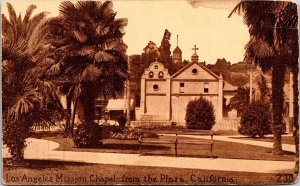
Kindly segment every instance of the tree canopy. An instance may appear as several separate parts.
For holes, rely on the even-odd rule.
[[[297,27],[298,21],[297,5],[295,3],[282,1],[241,1],[233,10],[229,17],[234,12],[244,11],[244,22],[248,25],[250,36],[250,40],[245,47],[246,48],[245,59],[252,62],[257,65],[260,66],[263,71],[272,70],[272,108],[274,143],[273,154],[282,154],[281,135],[284,131],[283,114],[283,97],[284,75],[287,67],[292,69],[295,77],[298,72],[298,59],[299,55],[298,38],[298,31]],[[298,120],[294,124],[294,125],[298,132]],[[294,90],[294,95],[298,96],[298,90]],[[294,84],[297,84],[297,79],[294,79]],[[298,110],[296,109],[297,112],[296,117],[298,119]],[[298,108],[297,103],[294,108]],[[295,101],[299,99],[295,97]]]
[[[54,62],[48,74],[55,75],[59,74],[59,78],[64,81],[72,83],[75,87],[75,91],[74,95],[76,99],[78,98],[83,107],[84,113],[84,121],[93,121],[94,117],[95,98],[98,96],[107,97],[116,97],[124,93],[125,80],[129,77],[128,72],[127,59],[125,59],[125,53],[128,46],[123,42],[124,28],[127,24],[127,19],[121,18],[116,19],[116,12],[113,11],[113,4],[109,0],[103,3],[99,1],[90,1],[84,2],[80,1],[76,3],[67,1],[60,4],[59,12],[59,16],[54,18],[50,19],[43,29],[47,34],[46,39],[51,46],[53,51],[53,56]]]
[[[61,119],[62,113],[62,107],[58,99],[53,83],[44,78],[43,73],[46,67],[42,63],[38,63],[35,58],[36,54],[43,55],[45,54],[44,48],[39,46],[31,47],[29,44],[30,40],[34,40],[36,36],[34,33],[46,16],[46,12],[39,13],[32,17],[32,14],[36,6],[31,4],[27,9],[25,16],[22,18],[20,13],[18,17],[11,3],[7,3],[9,18],[2,14],[2,34],[3,38],[2,43],[2,69],[3,103],[2,107],[3,111],[3,142],[8,147],[13,159],[18,160],[23,159],[23,150],[26,145],[24,140],[30,135],[29,133],[32,126],[37,125],[48,126]]]

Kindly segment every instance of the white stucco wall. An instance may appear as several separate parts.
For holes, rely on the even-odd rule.
[[[222,117],[222,105],[221,98],[223,97],[222,90],[223,80],[199,64],[193,63],[189,66],[187,66],[177,73],[170,77],[167,70],[159,62],[154,62],[145,71],[142,77],[141,90],[141,104],[140,115],[146,114],[147,116],[152,115],[154,119],[170,120],[178,123],[178,125],[185,125],[186,108],[190,100],[199,98],[201,96],[212,102],[216,116],[216,120],[220,120]],[[204,93],[204,84],[208,82],[208,92]],[[180,92],[180,83],[184,83],[184,92]],[[164,73],[164,77],[162,78],[158,76],[159,71]],[[153,85],[158,85],[158,90],[154,90]],[[193,73],[193,69],[197,69],[197,73]],[[149,73],[153,73],[153,77],[149,76]]]
[[[153,115],[153,119],[156,119],[167,120],[166,116],[165,118],[165,113],[167,112],[167,108],[169,104],[169,103],[166,102],[166,100],[165,96],[158,96],[152,95],[150,96],[146,96],[146,114],[149,115]]]
[[[189,102],[194,99],[198,99],[200,96],[172,96],[171,100],[172,100],[171,106],[172,114],[172,121],[176,122],[179,125],[183,126],[185,125],[185,121],[186,109]],[[213,108],[214,106],[215,116],[216,114],[216,109],[218,102],[217,97],[215,96],[202,96],[204,98],[212,102]]]
[[[184,80],[172,79],[171,82],[172,82],[171,89],[171,94],[210,94],[218,94],[218,81],[204,81],[206,82],[200,80],[198,81]],[[204,93],[204,83],[208,83],[209,89],[208,93]],[[179,88],[180,90],[180,83],[184,83],[184,93],[180,93]]]

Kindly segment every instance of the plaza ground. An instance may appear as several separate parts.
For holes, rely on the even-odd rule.
[[[5,164],[3,171],[3,178],[6,183],[14,184],[8,175],[14,175],[22,180],[20,176],[39,177],[43,175],[49,175],[53,177],[63,174],[66,178],[63,183],[71,184],[76,179],[81,176],[87,179],[82,184],[103,184],[90,179],[91,174],[109,177],[115,176],[115,180],[109,179],[107,183],[126,183],[123,177],[135,175],[136,179],[132,178],[130,184],[135,183],[137,184],[146,183],[143,177],[149,175],[161,180],[157,184],[176,184],[179,179],[185,183],[196,184],[230,184],[230,182],[241,184],[268,184],[293,182],[293,180],[283,178],[292,176],[294,165],[294,145],[290,144],[282,144],[285,151],[283,156],[276,156],[271,153],[271,148],[272,142],[268,142],[269,137],[264,141],[251,140],[246,138],[244,139],[240,136],[228,136],[216,135],[214,143],[214,159],[210,159],[208,153],[203,149],[195,147],[193,148],[187,146],[179,147],[180,157],[174,157],[174,149],[170,146],[153,146],[145,147],[145,151],[148,155],[138,156],[138,142],[131,140],[107,140],[102,148],[86,149],[75,148],[71,139],[59,137],[55,134],[51,135],[40,135],[30,139],[29,144],[25,152],[26,161],[30,163],[26,166],[13,167]],[[284,136],[285,140],[291,142],[292,136]],[[24,178],[23,183],[29,182],[35,179],[31,179]],[[54,184],[62,184],[60,183],[51,183]],[[4,155],[8,153],[4,151]],[[164,176],[163,180],[160,176]]]
[[[236,159],[262,160],[285,161],[293,161],[295,157],[295,153],[288,151],[284,151],[284,154],[280,156],[273,156],[271,148],[258,146],[232,142],[218,140],[214,140],[213,151],[213,155],[215,158]],[[122,140],[108,139],[104,140],[104,145],[97,148],[76,148],[73,143],[73,140],[69,138],[64,138],[53,136],[51,137],[46,137],[41,139],[51,140],[49,141],[57,142],[60,146],[55,150],[62,151],[87,152],[112,153],[139,154],[139,145],[137,140]],[[178,152],[179,156],[186,157],[205,158],[209,158],[210,154],[209,147],[196,145],[178,144]],[[155,155],[174,156],[174,145],[170,144],[161,144],[157,145],[143,145],[143,154],[151,155]]]

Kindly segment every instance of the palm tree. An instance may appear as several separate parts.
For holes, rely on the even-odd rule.
[[[83,108],[83,118],[85,123],[90,123],[94,121],[95,117],[95,101],[96,97],[101,96],[106,98],[119,96],[123,94],[125,82],[128,77],[128,69],[127,62],[124,57],[127,47],[123,42],[124,28],[127,24],[127,19],[116,19],[116,13],[112,8],[112,2],[107,1],[103,3],[96,1],[81,1],[74,3],[67,1],[61,3],[59,9],[59,16],[51,19],[44,25],[41,31],[46,33],[44,40],[50,45],[53,50],[53,54],[52,58],[55,62],[48,72],[51,76],[56,76],[61,80],[70,83],[74,88],[73,100],[76,104],[79,101]]]
[[[272,94],[273,128],[274,139],[273,154],[282,154],[281,135],[284,127],[283,124],[283,97],[284,75],[286,67],[296,67],[298,64],[297,60],[298,56],[297,13],[297,7],[295,3],[278,1],[264,1],[260,2],[256,1],[241,1],[234,9],[230,15],[234,12],[242,10],[244,13],[244,22],[249,26],[250,40],[246,46],[246,51],[245,58],[253,62],[261,67],[263,71],[272,70]],[[298,131],[298,121],[295,121],[294,126]],[[293,94],[298,96],[297,91]],[[298,105],[294,107],[298,109]],[[296,85],[296,79],[294,79],[295,83]]]
[[[33,33],[37,27],[46,17],[46,12],[42,12],[31,17],[32,13],[36,7],[34,4],[29,6],[23,19],[22,20],[21,14],[17,17],[13,7],[9,2],[7,5],[9,14],[9,18],[2,14],[2,69],[3,76],[2,81],[3,90],[2,94],[3,98],[3,103],[2,107],[3,111],[3,142],[8,147],[14,161],[15,160],[23,160],[23,152],[26,145],[25,140],[30,134],[30,128],[34,125],[46,125],[53,124],[56,119],[60,116],[58,110],[62,107],[59,103],[56,95],[53,91],[53,85],[50,81],[43,79],[43,74],[44,66],[39,63],[35,62],[34,55],[35,52],[42,53],[44,48],[37,48],[39,47],[30,48],[28,44],[31,39],[35,37]]]
[[[250,88],[248,87],[239,87],[236,94],[230,99],[229,108],[230,109],[236,109],[238,113],[242,113],[250,104]]]

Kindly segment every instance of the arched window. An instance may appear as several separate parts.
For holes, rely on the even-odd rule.
[[[151,70],[149,73],[149,77],[152,78],[153,78],[154,74]]]
[[[159,73],[159,78],[163,78],[164,74],[161,70]]]
[[[156,66],[153,68],[158,69],[158,65],[154,65]]]
[[[154,84],[153,87],[154,91],[158,91],[159,90],[159,86],[156,84]]]

